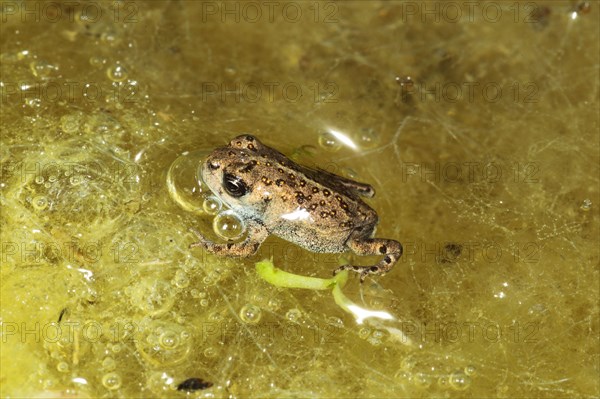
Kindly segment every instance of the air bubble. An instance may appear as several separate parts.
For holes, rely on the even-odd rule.
[[[69,183],[74,186],[81,184],[83,181],[83,180],[82,176],[71,176],[69,179]]]
[[[106,63],[106,59],[96,56],[91,56],[89,60],[90,65],[98,69],[102,68]]]
[[[412,382],[413,378],[412,374],[409,372],[403,370],[399,370],[394,376],[395,378],[401,382],[401,384],[408,384]]]
[[[476,375],[477,371],[476,367],[472,365],[469,365],[464,368],[464,373],[469,376],[473,376]]]
[[[364,339],[368,338],[371,332],[371,331],[368,327],[364,327],[360,329],[358,333],[359,338]]]
[[[279,310],[281,306],[281,302],[279,299],[275,298],[272,298],[268,301],[267,306],[271,311],[275,311]]]
[[[102,362],[102,367],[104,370],[111,371],[115,369],[116,367],[116,363],[113,357],[108,356],[104,358]]]
[[[60,372],[64,373],[68,372],[69,368],[68,364],[65,362],[59,362],[57,365],[57,370]]]
[[[250,324],[256,324],[260,321],[262,314],[261,308],[255,305],[249,304],[245,304],[241,309],[239,315],[243,322]]]
[[[344,323],[342,319],[338,317],[332,316],[327,318],[327,323],[332,326],[338,328],[342,328],[344,327]]]
[[[111,349],[113,353],[117,353],[121,352],[123,348],[122,347],[120,344],[114,344]]]
[[[44,177],[40,176],[36,176],[34,181],[35,181],[36,184],[43,184],[45,180]]]
[[[293,308],[295,309],[291,309],[285,314],[286,319],[292,322],[298,322],[300,319],[302,315],[302,313],[299,309]]]
[[[221,210],[222,206],[222,202],[218,197],[214,196],[208,196],[203,203],[203,208],[206,213],[212,215],[216,214]]]
[[[44,196],[38,196],[34,198],[33,197],[32,204],[33,208],[38,211],[45,210],[48,206],[48,199]]]
[[[437,381],[437,383],[440,387],[444,388],[448,388],[449,383],[449,379],[448,376],[440,376]]]
[[[51,64],[47,62],[41,60],[37,60],[30,63],[30,68],[34,76],[38,78],[48,78],[53,71],[59,69]]]
[[[77,114],[70,115],[63,115],[60,120],[61,129],[66,133],[70,134],[75,133],[79,130],[81,116]]]
[[[242,219],[237,216],[232,210],[227,210],[220,213],[214,218],[213,223],[213,228],[216,234],[220,237],[224,239],[231,240],[235,240],[240,238],[244,234],[245,230],[245,225]]]
[[[367,340],[367,342],[373,346],[378,346],[382,344],[382,340],[371,337],[370,336]]]
[[[592,201],[589,199],[585,199],[582,204],[580,208],[580,209],[584,211],[588,211],[590,210],[592,205]]]
[[[422,373],[417,373],[414,377],[414,381],[415,385],[421,388],[427,388],[432,384],[432,380],[430,376],[426,374]]]
[[[143,324],[140,330],[142,334],[135,342],[136,347],[142,358],[150,365],[154,367],[174,365],[185,361],[189,357],[192,343],[189,332],[182,326],[173,322],[169,322],[147,319]]]
[[[217,353],[217,351],[212,347],[207,347],[203,352],[204,356],[208,358],[212,358],[216,357]]]
[[[187,211],[203,214],[208,212],[202,209],[208,205],[203,204],[210,192],[203,183],[199,180],[197,174],[198,164],[201,164],[208,154],[208,151],[202,150],[189,153],[185,153],[175,159],[169,168],[166,181],[168,191],[172,199],[180,206]],[[216,215],[220,208],[214,212]]]
[[[374,346],[378,346],[382,344],[382,339],[384,335],[381,330],[374,330],[371,335],[367,338],[367,342]]]
[[[360,144],[361,144],[363,148],[372,148],[378,145],[380,140],[380,136],[373,129],[369,128],[364,128],[366,129],[362,129],[360,136]]]
[[[105,374],[102,378],[102,383],[104,387],[110,390],[115,390],[121,387],[122,380],[121,379],[120,375],[114,372],[112,372]]]
[[[372,334],[373,337],[377,339],[379,339],[383,338],[384,334],[381,330],[375,330]]]
[[[330,133],[328,132],[324,132],[319,135],[318,142],[319,144],[322,148],[332,152],[338,151],[341,147],[341,143]]]
[[[179,345],[179,337],[172,331],[168,331],[163,333],[162,333],[159,338],[159,342],[162,347],[166,349],[170,349],[175,348]]]
[[[107,68],[107,74],[108,78],[114,82],[122,82],[126,80],[128,76],[128,72],[124,66],[117,64]]]
[[[347,177],[351,179],[357,179],[358,177],[358,175],[355,170],[354,170],[350,168],[341,168],[342,176],[343,176]]]
[[[177,288],[185,288],[190,285],[190,280],[186,273],[180,270],[178,270],[175,274],[175,276],[172,282]]]
[[[25,104],[30,107],[33,108],[38,108],[40,107],[42,102],[40,98],[35,97],[33,98],[29,98],[25,100]]]
[[[117,33],[112,30],[108,30],[103,32],[100,36],[100,40],[109,44],[112,45],[116,43],[119,41],[119,37]]]
[[[456,390],[465,390],[470,387],[471,382],[471,378],[461,371],[454,373],[449,377],[449,383],[452,388]]]

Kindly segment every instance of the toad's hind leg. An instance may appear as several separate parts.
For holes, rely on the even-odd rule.
[[[354,271],[360,274],[361,284],[369,274],[380,275],[384,274],[391,270],[395,264],[402,255],[403,251],[402,245],[397,241],[389,239],[373,238],[366,238],[363,236],[353,236],[349,238],[346,244],[353,252],[360,256],[375,255],[384,255],[383,259],[376,264],[371,266],[364,266],[344,265],[334,270],[334,275],[343,270],[349,270]]]

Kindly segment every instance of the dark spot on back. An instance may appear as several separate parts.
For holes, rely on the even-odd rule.
[[[385,254],[387,251],[387,247],[385,245],[381,245],[379,248],[379,252],[382,254]]]
[[[253,169],[256,164],[254,163],[250,163],[248,164],[239,170],[241,173],[245,173],[249,172]]]

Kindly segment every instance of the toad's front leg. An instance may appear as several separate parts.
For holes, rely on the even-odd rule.
[[[264,240],[268,237],[269,233],[265,226],[257,223],[248,224],[248,229],[246,237],[243,241],[239,242],[222,244],[213,242],[204,237],[201,233],[192,228],[189,229],[198,237],[199,241],[195,243],[190,244],[189,248],[200,247],[204,248],[210,252],[219,255],[238,257],[247,257],[255,254]]]
[[[343,270],[351,270],[359,273],[361,283],[364,281],[368,274],[381,275],[389,272],[402,255],[403,251],[402,245],[397,241],[389,239],[373,238],[366,238],[359,236],[351,236],[346,244],[352,251],[361,256],[374,255],[384,255],[383,259],[375,265],[369,266],[364,266],[344,265],[334,270],[334,275]]]

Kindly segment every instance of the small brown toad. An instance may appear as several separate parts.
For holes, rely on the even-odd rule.
[[[378,214],[359,197],[374,197],[373,187],[321,170],[314,170],[295,163],[279,152],[263,144],[256,138],[250,135],[242,135],[235,138],[226,146],[215,149],[208,157],[201,167],[202,178],[206,185],[232,210],[245,222],[248,230],[246,238],[241,242],[221,244],[212,242],[196,231],[200,241],[189,247],[202,247],[215,254],[241,257],[253,255],[270,233],[311,251],[322,253],[341,253],[349,249],[359,255],[383,255],[382,259],[376,265],[368,266],[343,265],[335,270],[334,275],[343,269],[359,272],[361,282],[370,274],[380,275],[389,271],[401,256],[403,249],[400,243],[392,239],[372,238],[378,219]]]

